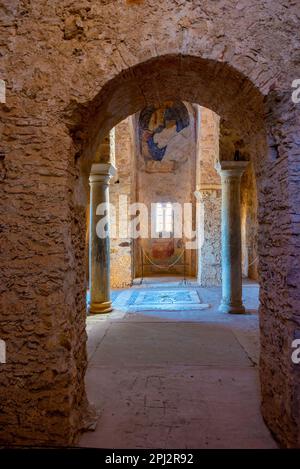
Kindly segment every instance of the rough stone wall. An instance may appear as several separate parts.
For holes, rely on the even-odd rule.
[[[0,415],[0,441],[21,444],[32,442],[40,444],[61,444],[74,439],[82,425],[82,418],[86,410],[85,394],[83,381],[86,365],[85,338],[85,267],[84,258],[85,234],[84,211],[73,191],[79,171],[74,158],[74,149],[72,141],[61,127],[48,127],[46,113],[42,102],[22,111],[30,113],[30,117],[20,117],[17,101],[10,101],[6,110],[10,116],[4,131],[5,139],[11,134],[15,143],[12,147],[6,143],[4,165],[6,171],[1,193],[2,207],[1,215],[2,223],[1,245],[6,247],[2,250],[1,267],[1,318],[0,337],[7,342],[7,364],[0,365],[1,410]],[[69,157],[61,159],[64,151]]]
[[[84,189],[91,162],[100,158],[99,144],[105,133],[127,116],[139,111],[147,104],[177,97],[210,108],[221,116],[221,127],[230,130],[227,142],[230,155],[241,138],[254,164],[258,187],[258,241],[261,308],[261,375],[264,419],[284,446],[300,446],[299,409],[300,383],[299,368],[291,363],[291,341],[299,332],[299,234],[299,106],[291,103],[291,82],[300,76],[299,52],[299,3],[291,0],[233,0],[189,2],[147,0],[139,2],[116,0],[89,1],[3,0],[1,4],[1,77],[7,81],[7,104],[1,106],[1,161],[3,180],[1,191],[2,255],[0,338],[7,340],[8,364],[1,365],[1,391],[0,442],[71,444],[78,433],[85,400],[83,378],[85,368],[84,297],[84,236]],[[267,121],[269,154],[267,150],[265,127]]]
[[[200,243],[199,250],[199,256],[198,260],[199,264],[198,271],[198,281],[201,286],[216,286],[221,285],[221,192],[220,188],[215,190],[203,190],[199,191],[199,196],[198,200],[200,213],[199,234]]]
[[[132,282],[132,242],[131,238],[120,233],[120,226],[119,221],[121,216],[127,225],[130,220],[128,215],[129,205],[132,201],[133,182],[134,176],[133,132],[133,128],[129,117],[115,127],[115,165],[117,170],[117,174],[112,180],[110,186],[110,203],[115,207],[116,225],[115,236],[111,236],[110,243],[110,258],[111,288],[122,288],[130,286]],[[121,194],[124,199],[120,199]]]
[[[300,231],[299,164],[300,160],[299,143],[300,114],[298,105],[293,104],[289,93],[271,92],[268,98],[267,107],[267,118],[269,148],[267,161],[257,169],[259,193],[258,230],[259,274],[261,287],[260,292],[260,301],[261,355],[260,360],[263,416],[271,429],[284,446],[293,447],[300,447],[300,365],[293,364],[291,358],[291,342],[300,336],[299,318],[300,306],[299,284],[300,278],[300,250],[299,239]]]
[[[215,286],[221,284],[221,192],[220,177],[215,168],[216,163],[219,158],[219,116],[207,108],[199,107],[198,112],[197,166],[197,185],[199,209],[199,238],[200,244],[198,258],[198,282],[203,286]]]

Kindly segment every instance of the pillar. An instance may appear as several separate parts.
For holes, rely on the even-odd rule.
[[[240,202],[240,187],[241,177],[248,164],[246,161],[221,161],[218,165],[217,169],[221,177],[222,189],[221,233],[222,245],[222,301],[219,310],[228,313],[245,313],[245,308],[242,302],[242,276],[241,253],[241,225]]]
[[[89,180],[90,182],[90,219],[89,242],[89,312],[95,314],[111,312],[112,308],[110,297],[110,247],[108,215],[109,211],[109,182],[111,178],[115,173],[115,167],[109,163],[101,163],[97,164],[93,164]],[[106,217],[106,236],[102,237],[97,235],[97,224],[104,217]],[[102,208],[101,213],[97,214],[97,208],[101,204]]]
[[[219,160],[219,155],[220,147],[219,143],[220,137],[220,117],[211,110],[196,105],[197,116],[196,120],[197,124],[197,144],[196,167],[197,211],[198,216],[197,229],[199,242],[198,249],[198,283],[204,287],[217,286],[221,285],[221,185],[220,176],[216,170],[215,166],[215,162]]]
[[[202,183],[197,191],[194,193],[197,199],[197,230],[199,242],[198,249],[198,274],[197,278],[199,285],[204,287],[217,286],[221,286],[221,184],[204,184]],[[219,175],[216,176],[220,179]]]

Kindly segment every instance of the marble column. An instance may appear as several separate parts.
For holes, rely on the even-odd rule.
[[[222,220],[221,225],[222,251],[222,301],[219,310],[223,312],[240,314],[245,312],[245,308],[242,302],[242,276],[241,253],[241,225],[240,202],[240,187],[241,177],[248,164],[248,161],[222,161],[218,164],[217,169],[221,177],[222,189],[222,212],[221,216]]]
[[[113,165],[109,163],[100,163],[92,165],[90,177],[90,220],[89,243],[89,312],[95,314],[111,312],[112,308],[110,297],[110,245],[108,215],[109,213],[109,182],[111,178],[115,173],[115,169]],[[106,217],[107,223],[104,223],[105,228],[101,236],[97,227],[99,222],[104,221],[102,217]]]

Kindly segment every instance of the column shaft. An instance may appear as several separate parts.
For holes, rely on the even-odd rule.
[[[93,164],[90,178],[90,221],[89,244],[89,293],[90,297],[89,304],[89,309],[90,313],[106,313],[112,310],[110,295],[110,250],[109,227],[109,181],[115,170],[111,164]],[[97,224],[102,221],[105,222],[105,229],[101,233],[97,228]]]
[[[231,313],[245,313],[245,308],[242,302],[242,277],[241,254],[241,226],[240,203],[240,185],[241,177],[248,163],[243,161],[221,161],[218,169],[221,176],[222,186],[222,221],[221,225],[222,241],[222,301],[219,309],[224,312]]]

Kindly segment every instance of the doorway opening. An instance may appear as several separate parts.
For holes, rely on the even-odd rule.
[[[169,101],[179,100],[184,103],[195,103],[203,108],[210,109],[220,117],[219,160],[219,168],[224,177],[224,188],[229,182],[228,198],[233,188],[229,179],[232,175],[237,188],[235,176],[244,174],[246,166],[253,166],[251,170],[257,181],[257,188],[260,219],[257,239],[262,242],[262,226],[266,237],[269,224],[265,223],[261,214],[270,210],[270,205],[265,203],[271,193],[263,189],[266,179],[266,170],[270,165],[266,135],[268,124],[265,119],[263,96],[245,76],[223,64],[195,57],[171,55],[157,58],[137,65],[131,69],[125,70],[107,83],[91,104],[86,117],[85,140],[82,146],[82,175],[89,175],[95,164],[92,180],[96,181],[99,176],[111,178],[112,174],[104,173],[103,165],[111,164],[105,149],[109,131],[126,118],[153,104],[160,106]],[[266,358],[266,350],[274,350],[276,346],[268,332],[271,319],[269,313],[272,309],[272,293],[268,287],[270,278],[269,272],[271,267],[277,272],[279,268],[270,253],[267,257],[259,259],[260,302],[262,350],[260,361],[262,365],[261,378],[264,416],[272,429],[278,430],[274,413],[270,412],[270,402],[274,403],[276,414],[281,415],[279,401],[274,402],[270,388],[271,379]],[[255,256],[255,241],[247,242],[252,236],[247,227],[255,209],[255,202],[247,195],[242,203],[252,200],[253,206],[246,214],[242,211],[243,238],[244,242],[243,257],[243,274],[258,262]],[[229,283],[232,278],[232,265],[241,266],[240,259],[233,256],[225,264],[228,268],[225,274]],[[223,298],[226,308],[235,312],[243,312],[242,304],[231,305],[231,296],[224,294]],[[227,235],[240,232],[224,226]],[[105,295],[109,289],[107,279],[102,283]],[[278,370],[283,387],[285,381],[282,372],[282,368]],[[103,265],[107,267],[107,250]],[[112,309],[110,304],[105,304],[105,308]],[[227,247],[234,246],[235,243],[227,243]],[[251,262],[249,250],[253,250]],[[276,211],[272,213],[272,221]]]

